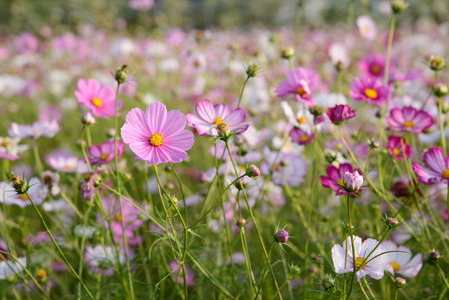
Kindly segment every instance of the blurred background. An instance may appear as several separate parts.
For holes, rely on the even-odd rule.
[[[110,31],[122,29],[133,31],[170,27],[179,27],[185,30],[194,29],[217,28],[221,29],[244,28],[258,26],[269,27],[292,26],[306,26],[315,27],[350,22],[352,17],[364,14],[369,14],[375,19],[381,15],[388,14],[390,7],[387,1],[349,0],[199,0],[0,0],[0,32],[4,34],[15,34],[22,31],[38,32],[42,27],[47,26],[54,32],[76,31],[78,26],[87,24]],[[447,21],[449,13],[449,0],[407,0],[409,7],[406,15],[400,21],[408,26],[425,26],[429,21],[439,23]]]

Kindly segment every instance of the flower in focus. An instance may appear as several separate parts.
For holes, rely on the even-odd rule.
[[[345,121],[355,117],[355,111],[351,109],[348,105],[337,105],[334,107],[330,108],[327,110],[327,114],[332,123],[338,125],[344,122]]]
[[[92,245],[86,245],[84,253],[84,259],[89,266],[91,271],[96,274],[100,273],[104,276],[108,277],[114,275],[116,267],[118,261],[121,265],[125,264],[126,260],[124,253],[120,249],[119,257],[117,257],[117,253],[113,247],[109,246],[97,245],[93,248]]]
[[[391,98],[392,92],[389,86],[382,84],[379,79],[365,78],[354,78],[351,85],[350,95],[355,101],[359,101],[366,100],[371,103],[374,103],[382,107],[383,102],[387,101]]]
[[[429,168],[423,166],[414,161],[412,164],[412,168],[414,172],[418,175],[418,179],[421,183],[429,185],[429,184],[442,183],[449,184],[449,163],[446,158],[442,151],[439,147],[432,147],[425,153],[423,157],[426,164]]]
[[[389,130],[401,132],[406,131],[414,133],[415,135],[419,134],[423,131],[430,128],[433,124],[433,118],[426,112],[422,110],[418,110],[410,106],[408,106],[401,109],[397,108],[393,108],[390,112],[390,117],[386,117],[387,122],[389,123],[390,127],[386,128]]]
[[[397,246],[394,242],[390,241],[385,241],[381,244],[385,251],[390,251],[386,254],[390,261],[385,270],[389,272],[394,276],[395,274],[399,274],[405,277],[410,278],[416,277],[421,268],[423,264],[422,259],[422,254],[418,253],[413,259],[411,251],[408,247],[402,246]]]
[[[283,230],[280,230],[276,232],[275,238],[276,242],[281,243],[286,243],[288,241],[289,235],[287,231]]]
[[[187,116],[187,124],[198,131],[201,136],[211,135],[218,138],[221,128],[227,127],[230,133],[236,134],[244,132],[248,129],[249,125],[243,123],[246,117],[246,113],[243,109],[237,108],[231,112],[228,106],[224,104],[217,104],[213,106],[209,100],[205,98],[205,100],[198,102],[195,107],[195,110],[198,116],[188,113]]]
[[[311,143],[314,138],[314,133],[312,132],[309,133],[299,128],[292,128],[289,132],[290,138],[291,136],[292,141],[300,145],[307,144]]]
[[[387,147],[390,154],[390,155],[399,160],[401,160],[405,155],[405,159],[410,157],[410,148],[407,144],[404,138],[396,136],[390,136],[388,139]]]
[[[374,22],[371,18],[371,17],[365,15],[363,16],[359,16],[356,21],[357,26],[360,34],[363,38],[371,41],[375,39],[377,35],[377,31],[376,26]]]
[[[186,121],[186,117],[179,110],[172,110],[167,113],[166,106],[160,102],[156,102],[147,106],[144,114],[140,108],[134,108],[127,114],[125,122],[121,129],[121,133],[124,143],[127,144],[139,159],[146,160],[148,164],[157,164],[170,162],[173,163],[179,163],[187,157],[186,151],[192,147],[194,140],[193,133],[185,129]]]
[[[343,187],[347,192],[352,193],[356,193],[360,191],[363,184],[364,180],[363,176],[358,173],[358,171],[353,172],[346,171],[344,174],[343,181],[344,187]]]
[[[286,74],[287,80],[280,83],[276,90],[277,97],[282,98],[289,96],[298,101],[311,105],[313,104],[313,99],[309,97],[312,91],[316,89],[320,81],[319,76],[314,70],[305,68],[296,68],[293,70],[289,70]]]
[[[347,194],[348,192],[342,189],[344,185],[343,174],[346,174],[346,172],[354,172],[352,165],[348,163],[344,163],[340,164],[338,168],[332,165],[328,166],[326,170],[328,177],[320,176],[321,182],[324,187],[330,188],[338,195]]]
[[[171,261],[169,265],[171,272],[174,274],[176,282],[180,284],[184,284],[184,279],[182,267],[175,261]],[[184,264],[185,268],[186,276],[186,285],[188,286],[192,286],[196,283],[194,283],[194,278],[195,276],[193,272],[188,266],[187,264]]]
[[[97,80],[93,79],[84,80],[79,78],[77,85],[77,90],[75,91],[75,95],[79,103],[91,109],[93,115],[103,118],[107,118],[115,115],[115,92],[113,88],[109,86],[102,86]],[[122,106],[122,102],[118,99],[118,111]]]
[[[89,160],[92,165],[105,164],[115,158],[115,141],[105,141],[101,146],[93,145],[89,148],[88,152],[89,156]],[[121,156],[123,152],[123,143],[119,140],[117,140],[117,157]]]
[[[362,244],[362,240],[360,237],[354,236],[354,247],[355,259],[354,259],[352,250],[351,237],[348,237],[343,243],[343,247],[337,244],[331,249],[334,267],[337,274],[349,273],[354,271],[354,260],[355,262],[355,267],[359,269],[356,273],[356,277],[358,281],[362,278],[367,275],[377,280],[381,279],[384,275],[384,269],[388,266],[389,258],[387,254],[383,254],[385,251],[382,245],[380,245],[376,248],[379,242],[374,239],[366,239]]]

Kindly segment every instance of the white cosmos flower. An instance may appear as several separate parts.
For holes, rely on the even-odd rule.
[[[23,257],[16,260],[19,262],[17,262],[10,260],[4,260],[0,261],[0,280],[4,280],[22,271],[25,266],[26,268],[26,259],[27,258]]]
[[[392,275],[399,274],[405,277],[410,278],[416,277],[421,268],[423,264],[422,259],[422,255],[423,254],[419,253],[412,258],[411,250],[407,247],[403,246],[397,246],[394,242],[390,241],[383,241],[382,245],[386,251],[392,251],[387,254],[390,261],[388,267],[387,265],[386,271],[390,272]]]

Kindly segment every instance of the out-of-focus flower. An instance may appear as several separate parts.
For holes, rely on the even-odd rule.
[[[85,162],[82,161],[75,156],[68,152],[64,150],[55,150],[46,155],[46,163],[53,169],[59,172],[70,173],[78,173],[82,174],[87,172],[88,168]]]
[[[356,21],[357,26],[360,34],[363,38],[371,41],[375,39],[377,35],[377,31],[376,26],[374,22],[371,18],[371,17],[365,15],[363,16],[359,16]]]
[[[134,108],[127,114],[125,122],[121,129],[121,133],[123,140],[140,159],[146,160],[148,164],[157,164],[169,162],[176,163],[180,162],[187,157],[186,151],[192,147],[194,140],[193,133],[185,129],[186,121],[186,117],[179,110],[172,110],[167,113],[166,106],[159,102],[148,105],[144,114],[140,108]]]
[[[148,10],[152,8],[154,4],[154,0],[129,0],[128,3],[128,5],[131,9],[144,11]]]
[[[337,66],[338,68],[345,69],[350,65],[350,57],[347,52],[346,47],[341,43],[335,43],[330,46],[328,53],[334,66]]]
[[[380,54],[375,53],[375,54],[370,55],[362,58],[358,63],[358,67],[361,72],[363,77],[377,78],[381,79],[384,77],[385,67],[385,56]]]
[[[60,129],[59,125],[56,120],[51,121],[38,121],[30,125],[20,125],[14,122],[13,122],[8,130],[8,133],[11,137],[23,139],[27,138],[32,137],[36,139],[40,137],[53,137]]]
[[[308,132],[299,128],[292,128],[289,132],[290,137],[292,141],[300,145],[308,144],[311,143],[314,138],[314,134],[312,131]]]
[[[282,98],[286,97],[291,96],[291,98],[309,105],[313,105],[313,100],[310,95],[318,86],[320,81],[319,76],[314,70],[305,68],[296,68],[293,70],[289,70],[286,74],[287,80],[280,83],[276,90],[277,97]]]
[[[399,160],[401,160],[405,155],[405,159],[410,157],[410,148],[407,144],[404,138],[397,136],[390,136],[388,139],[387,147],[390,154],[390,155]]]
[[[27,262],[26,257],[20,257],[22,258],[17,258],[17,261],[11,260],[0,260],[0,280],[4,280],[22,271],[27,266]],[[1,255],[0,257],[3,258]]]
[[[424,161],[429,168],[423,166],[414,161],[412,164],[412,169],[418,176],[419,181],[424,184],[429,184],[442,183],[449,184],[449,166],[445,156],[442,151],[439,147],[431,147],[424,155]]]
[[[351,85],[350,96],[356,101],[360,101],[365,100],[371,103],[374,103],[380,106],[391,98],[392,92],[389,86],[382,84],[378,79],[364,78],[354,78]]]
[[[80,104],[85,106],[91,109],[93,115],[103,118],[107,118],[115,115],[115,92],[113,88],[109,86],[102,86],[97,80],[93,79],[84,80],[79,78],[77,85],[77,91],[76,89],[75,94]],[[118,110],[120,110],[122,106],[122,102],[118,99]]]
[[[385,117],[390,126],[386,129],[400,132],[407,131],[414,133],[415,135],[419,134],[423,131],[429,129],[433,124],[433,118],[426,112],[422,110],[418,110],[410,106],[408,106],[401,109],[397,108],[393,108],[390,112],[390,117]]]
[[[108,277],[114,275],[118,263],[125,264],[126,260],[124,253],[121,250],[119,253],[119,257],[117,257],[117,253],[113,247],[109,246],[97,245],[93,248],[92,245],[86,245],[84,253],[84,259],[88,264],[91,271],[96,274],[100,273],[104,276]]]
[[[184,284],[184,279],[182,267],[175,261],[171,261],[169,265],[171,271],[174,275],[175,277],[175,281],[179,284]],[[188,266],[187,264],[184,264],[186,274],[186,285],[188,286],[192,286],[196,283],[194,283],[194,278],[195,276],[193,272]]]
[[[418,253],[413,259],[411,250],[407,247],[403,246],[397,246],[394,242],[390,241],[385,241],[381,244],[386,252],[388,251],[387,255],[390,261],[385,270],[389,272],[393,275],[398,274],[408,278],[416,277],[421,268],[423,264],[422,259],[422,254]]]
[[[88,152],[89,156],[89,160],[92,165],[105,164],[109,162],[115,158],[115,141],[105,141],[101,146],[93,145],[89,148]],[[117,140],[117,157],[120,157],[122,155],[124,146],[120,140]]]

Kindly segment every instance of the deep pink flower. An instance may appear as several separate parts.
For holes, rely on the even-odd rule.
[[[354,78],[351,85],[350,95],[355,101],[359,101],[366,100],[371,103],[374,103],[382,107],[383,102],[387,101],[391,98],[392,92],[389,86],[383,85],[379,79],[369,78]]]
[[[236,109],[231,112],[228,106],[224,104],[217,104],[213,106],[209,100],[205,98],[205,100],[198,102],[195,107],[195,110],[198,116],[188,113],[187,116],[187,124],[196,129],[201,136],[210,135],[217,137],[219,134],[216,128],[221,126],[228,127],[230,132],[236,134],[244,132],[248,129],[249,125],[243,123],[246,117],[246,112],[239,108]]]
[[[351,109],[348,105],[335,105],[337,106],[328,109],[327,114],[332,123],[338,125],[344,122],[345,121],[355,117],[355,111]]]
[[[397,136],[390,136],[388,139],[387,147],[390,154],[390,155],[399,160],[400,160],[404,157],[404,153],[406,158],[410,158],[410,149],[406,142],[404,138]]]
[[[312,92],[316,89],[320,81],[319,76],[314,70],[305,68],[296,68],[293,70],[289,70],[286,74],[287,80],[280,83],[276,89],[277,97],[282,98],[289,96],[298,101],[311,105],[313,104],[313,99],[309,97]]]
[[[412,107],[408,106],[401,109],[397,108],[393,108],[390,112],[390,117],[385,117],[390,126],[386,129],[400,132],[407,131],[414,133],[416,135],[429,128],[433,125],[433,118],[426,112],[422,110],[418,110]]]
[[[85,82],[83,79],[79,79],[77,85],[77,91],[76,89],[75,94],[80,104],[88,107],[92,110],[92,114],[99,117],[104,118],[115,115],[115,92],[113,88],[109,86],[102,86],[97,80],[93,79],[89,79]],[[120,100],[118,102],[118,110],[123,106]]]
[[[121,133],[124,143],[127,144],[139,159],[146,160],[148,164],[157,164],[170,162],[175,163],[182,162],[187,156],[186,151],[192,147],[194,141],[193,137],[193,133],[185,129],[186,121],[186,117],[179,110],[172,110],[167,113],[166,106],[160,102],[156,102],[147,106],[144,114],[140,108],[134,108],[127,114],[125,123],[121,129]]]
[[[354,171],[352,165],[348,163],[343,163],[345,164],[340,164],[338,168],[332,165],[327,167],[326,172],[329,177],[321,176],[320,177],[322,185],[325,187],[331,188],[337,195],[347,194],[347,192],[343,189],[344,183],[343,177],[346,172],[352,173]]]
[[[372,55],[364,57],[358,62],[358,67],[361,72],[363,77],[367,77],[383,79],[385,70],[385,56],[380,54],[372,54]]]
[[[93,165],[108,163],[110,161],[115,158],[114,152],[115,145],[114,141],[105,141],[101,146],[93,145],[89,148],[88,152],[90,157],[89,158],[90,163]],[[117,156],[119,157],[122,155],[123,151],[123,143],[119,140],[117,140]]]
[[[445,156],[442,151],[439,147],[433,147],[428,150],[424,155],[424,161],[429,168],[425,167],[421,165],[416,162],[413,162],[412,167],[413,171],[418,175],[418,179],[421,183],[426,184],[444,183],[449,184],[449,160]]]
[[[290,138],[291,136],[292,141],[300,145],[307,144],[311,143],[314,138],[314,133],[312,132],[309,133],[299,128],[292,128],[289,132]]]

